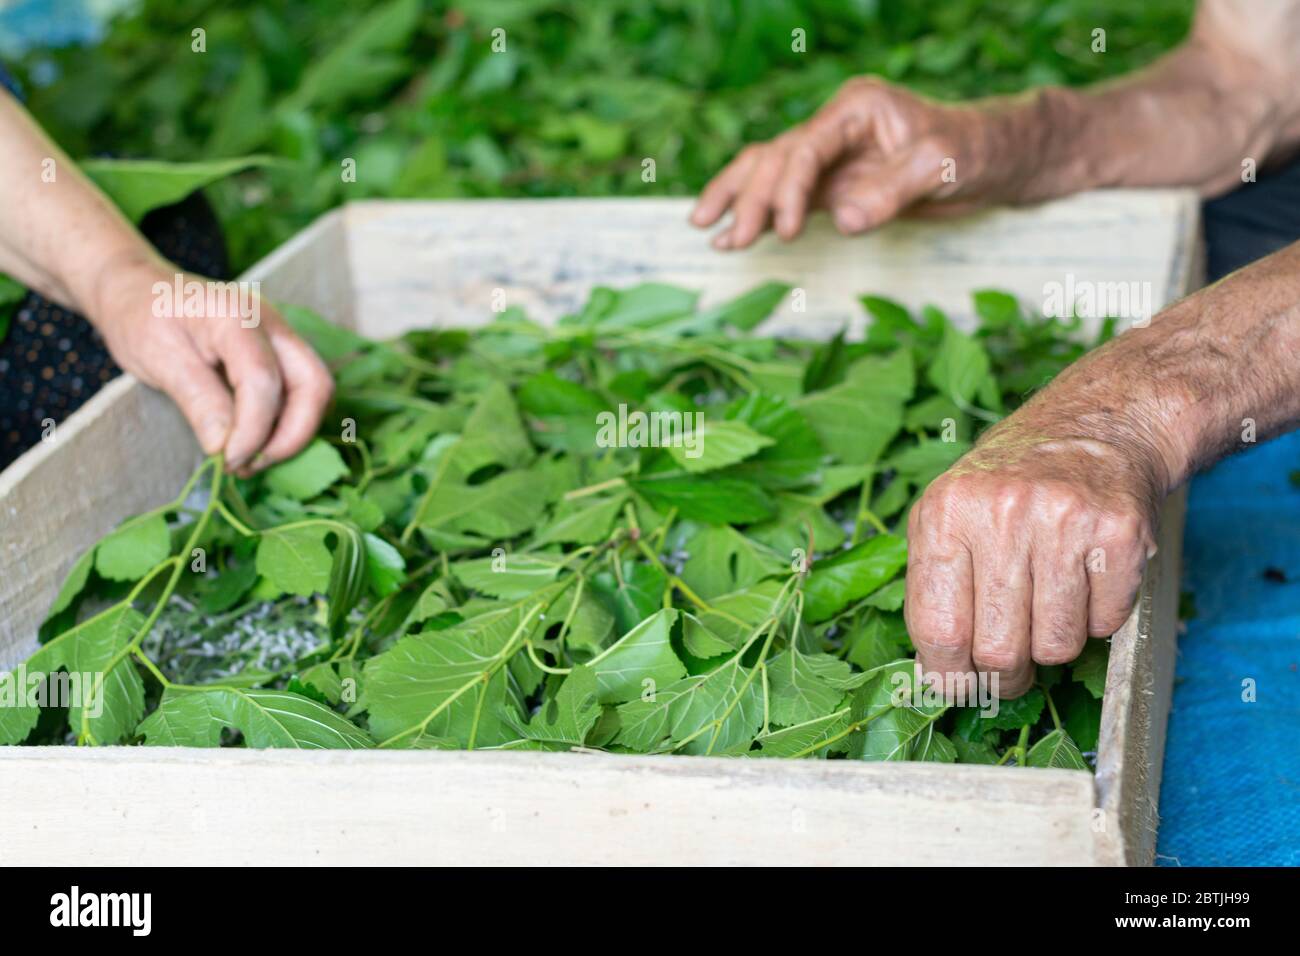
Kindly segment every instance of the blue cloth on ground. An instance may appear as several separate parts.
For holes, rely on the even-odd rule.
[[[1300,470],[1299,431],[1231,458],[1191,482],[1183,558],[1183,588],[1193,594],[1196,612],[1180,641],[1161,792],[1157,863],[1167,865],[1300,865],[1300,489],[1290,484],[1289,473]],[[1300,238],[1300,168],[1299,164],[1205,205],[1209,276],[1212,280]]]
[[[1196,612],[1180,641],[1161,795],[1157,862],[1172,865],[1300,865],[1300,489],[1290,485],[1289,472],[1300,469],[1300,433],[1293,433],[1227,460],[1191,483],[1184,552],[1183,588],[1193,593]],[[1285,575],[1286,583],[1269,579],[1270,568]],[[1253,703],[1248,698],[1246,680],[1253,682]]]

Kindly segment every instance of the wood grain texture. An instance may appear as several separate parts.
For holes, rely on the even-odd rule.
[[[27,452],[0,475],[0,670],[17,664],[35,649],[35,634],[68,571],[82,553],[124,519],[174,498],[202,456],[184,419],[167,398],[124,375],[104,388],[56,429],[54,439]]]
[[[787,302],[759,331],[822,338],[845,325],[860,333],[865,317],[857,298],[867,291],[890,296],[912,306],[934,304],[969,324],[972,290],[993,286],[1013,292],[1033,308],[1041,305],[1048,282],[1146,282],[1156,309],[1186,293],[1191,271],[1199,205],[1193,193],[1182,191],[1106,191],[1073,197],[1030,208],[990,210],[959,220],[897,222],[871,235],[845,239],[820,215],[797,242],[785,244],[770,236],[744,252],[721,254],[710,249],[707,234],[686,225],[690,200],[364,201],[345,208],[357,327],[373,335],[392,335],[413,327],[478,325],[491,319],[494,291],[502,290],[506,304],[522,306],[532,318],[548,323],[581,307],[593,285],[625,286],[652,280],[703,290],[705,304],[726,299],[772,278],[788,281],[806,292],[806,313],[795,314]]]
[[[1091,858],[1093,794],[1089,774],[967,766],[530,753],[209,751],[149,748],[88,751],[0,749],[0,782],[6,807],[25,807],[24,813],[0,815],[0,865],[105,863],[174,865],[339,864],[748,865],[974,865],[1078,863]]]
[[[1098,749],[1096,783],[1104,824],[1098,840],[1098,861],[1107,864],[1150,865],[1154,860],[1164,745],[1174,677],[1181,577],[1181,556],[1187,493],[1184,487],[1169,497],[1162,512],[1157,557],[1148,564],[1137,603],[1124,626],[1112,639]]]
[[[0,749],[0,863],[194,863],[800,863],[1145,863],[1151,855],[1173,656],[1181,510],[1176,500],[1165,516],[1160,553],[1147,571],[1139,606],[1113,642],[1097,775],[1003,768],[547,754],[331,753],[228,751]],[[969,292],[980,287],[1006,288],[1035,307],[1049,281],[1148,282],[1157,308],[1188,292],[1197,277],[1197,201],[1189,192],[1098,192],[1029,209],[991,211],[951,223],[897,223],[874,235],[845,240],[820,219],[793,245],[769,239],[743,254],[720,255],[685,224],[687,200],[585,200],[359,203],[323,217],[245,274],[270,300],[296,302],[373,337],[431,325],[474,326],[490,318],[494,290],[546,322],[577,308],[597,283],[618,287],[652,279],[700,288],[707,305],[777,277],[805,290],[807,312],[781,311],[762,331],[823,338],[845,325],[862,330],[859,294],[873,291],[915,306],[930,302],[969,322]],[[122,518],[171,499],[199,458],[182,418],[164,397],[124,376],[60,426],[59,441],[32,450],[0,476],[0,668],[29,653],[37,627],[73,559]]]

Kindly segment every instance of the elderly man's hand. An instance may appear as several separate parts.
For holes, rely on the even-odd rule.
[[[1164,487],[1163,467],[1149,448],[1117,435],[1110,441],[1072,436],[1068,417],[1055,418],[1048,405],[1031,405],[994,427],[953,469],[932,483],[911,513],[908,526],[909,550],[905,611],[909,631],[927,675],[938,671],[950,691],[969,673],[998,674],[998,696],[1018,697],[1032,686],[1035,664],[1061,664],[1077,658],[1088,638],[1108,637],[1123,624],[1135,600],[1145,563],[1155,551],[1155,525]]]
[[[942,105],[873,77],[851,79],[813,118],[766,143],[748,146],[706,186],[690,218],[700,228],[713,224],[730,208],[734,222],[713,240],[717,249],[744,249],[771,225],[784,240],[799,235],[811,208],[828,208],[838,228],[847,235],[867,231],[922,203],[928,212],[965,210],[988,199],[991,185],[1010,181],[1013,172],[999,167],[993,177],[993,145],[1001,139],[994,113],[976,106]]]
[[[271,305],[260,300],[256,316],[224,297],[213,314],[185,315],[184,304],[157,290],[180,281],[210,281],[151,260],[110,271],[96,294],[92,317],[118,364],[143,382],[166,393],[178,404],[206,453],[224,452],[228,470],[246,475],[296,454],[314,436],[333,391],[333,378],[314,350],[294,333]]]

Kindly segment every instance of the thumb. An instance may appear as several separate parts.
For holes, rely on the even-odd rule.
[[[205,454],[213,455],[224,447],[233,419],[233,401],[228,387],[214,369],[205,363],[194,353],[173,356],[159,382],[160,386],[175,402],[189,423]]]

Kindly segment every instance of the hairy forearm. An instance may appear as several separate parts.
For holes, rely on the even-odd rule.
[[[1042,88],[1017,98],[989,100],[977,105],[989,119],[980,126],[989,141],[984,153],[989,157],[988,192],[1001,201],[1032,202],[1093,188],[1172,186],[1193,187],[1204,195],[1216,195],[1242,183],[1244,169],[1262,167],[1300,145],[1300,103],[1295,94],[1299,78],[1294,47],[1300,15],[1300,4],[1281,0],[1265,9],[1247,7],[1239,0],[1213,0],[1203,5],[1190,38],[1181,46],[1142,71],[1086,89]]]
[[[8,94],[0,91],[0,202],[0,270],[49,298],[92,317],[100,310],[97,298],[104,281],[114,269],[155,258],[154,253],[126,219]]]
[[[1153,496],[1163,495],[1200,469],[1234,452],[1300,425],[1300,293],[1300,244],[1295,244],[1187,298],[1157,316],[1148,327],[1132,329],[1077,362],[1013,416],[989,431],[986,442],[1000,453],[1050,449],[1053,443],[1074,443],[1095,453],[1101,475],[1111,466],[1137,472]]]

